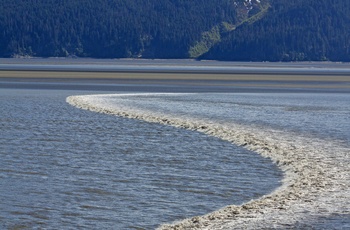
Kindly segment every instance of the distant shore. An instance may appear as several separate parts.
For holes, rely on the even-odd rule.
[[[269,90],[307,90],[332,91],[350,92],[350,64],[346,63],[266,63],[201,61],[187,60],[136,60],[122,59],[118,60],[82,59],[55,59],[0,59],[0,88],[9,85],[15,86],[27,82],[36,83],[51,82],[70,83],[74,82],[77,84],[81,83],[130,86],[134,85],[143,86],[171,86],[169,85],[200,87],[206,87],[205,90],[212,91],[208,88],[223,88],[227,91],[242,91],[256,89],[261,91],[265,89]],[[120,89],[116,86],[115,90]]]
[[[277,74],[298,75],[350,75],[350,63],[332,62],[229,62],[206,60],[198,61],[191,59],[101,59],[79,58],[30,58],[28,59],[0,58],[0,71],[12,70],[13,71],[47,71],[84,72],[129,73],[168,73],[214,74],[262,74],[273,75]]]

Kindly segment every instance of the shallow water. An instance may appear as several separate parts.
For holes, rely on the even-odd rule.
[[[272,191],[281,184],[282,173],[271,161],[252,152],[233,145],[228,142],[196,132],[167,126],[90,112],[74,108],[65,102],[65,97],[74,94],[70,91],[1,89],[0,112],[0,218],[0,228],[93,228],[146,229],[153,228],[164,222],[169,222],[191,216],[204,214],[230,204],[240,204],[268,193]]]

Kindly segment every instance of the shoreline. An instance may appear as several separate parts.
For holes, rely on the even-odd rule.
[[[89,71],[83,70],[79,71],[51,70],[0,70],[0,78],[15,79],[15,78],[32,79],[62,79],[60,80],[69,79],[108,79],[112,80],[123,79],[150,80],[232,80],[232,81],[236,80],[257,81],[261,80],[266,81],[283,81],[287,82],[296,81],[306,81],[313,82],[317,81],[324,82],[350,82],[350,75],[339,75],[330,73],[320,74],[315,73],[311,74],[300,73],[286,74],[277,72],[272,74],[268,73],[250,72],[244,73],[225,73],[218,71],[217,73],[197,72],[178,72],[174,71],[166,72],[161,72],[153,71],[155,72],[133,71]]]
[[[47,83],[54,84],[58,83],[65,84],[73,89],[73,85],[85,84],[108,85],[118,86],[109,89],[127,91],[123,88],[137,87],[136,91],[147,91],[147,86],[162,92],[172,91],[176,92],[180,87],[186,87],[191,89],[180,89],[190,92],[199,88],[199,92],[206,91],[211,92],[213,89],[218,92],[222,90],[236,92],[261,92],[267,90],[274,90],[278,92],[318,91],[323,92],[350,92],[350,63],[309,62],[293,63],[247,62],[228,62],[184,60],[152,60],[142,59],[138,60],[120,59],[75,59],[37,58],[33,59],[0,59],[0,88],[9,87],[14,88],[18,85],[22,88],[24,83],[37,83],[41,88],[45,88],[41,84]],[[162,87],[170,88],[164,91]],[[64,84],[60,87],[64,90]],[[173,88],[175,84],[177,89]]]
[[[262,92],[266,91],[285,92],[331,92],[350,93],[350,75],[326,75],[284,74],[279,73],[271,74],[257,74],[224,73],[220,72],[216,74],[212,73],[178,73],[174,72],[170,73],[148,72],[102,72],[80,71],[48,71],[0,70],[0,88],[35,88],[34,86],[40,89],[51,88],[68,89],[72,90],[77,89],[91,90],[95,89],[105,91],[129,91],[148,92],[152,91],[167,92],[239,92]]]
[[[293,75],[350,75],[350,63],[332,62],[233,62],[209,60],[177,59],[104,59],[82,58],[38,58],[22,59],[0,58],[0,71],[43,71],[54,72],[58,71],[63,72],[83,72],[106,73],[135,73],[170,74],[174,73],[181,74],[253,74],[263,75],[265,74],[272,75],[276,74]]]
[[[112,108],[104,107],[104,98],[126,96],[125,95],[108,95],[72,96],[67,98],[67,102],[76,107],[96,112],[111,114],[136,119],[193,130],[217,137],[256,152],[265,157],[271,158],[285,173],[285,178],[282,186],[272,193],[239,206],[231,205],[203,216],[194,217],[170,224],[164,224],[158,229],[233,229],[282,228],[302,228],[313,227],[307,224],[307,220],[327,217],[335,213],[341,215],[350,216],[349,207],[349,197],[345,194],[349,187],[349,166],[340,164],[338,157],[347,153],[348,149],[340,144],[331,142],[327,144],[327,148],[320,149],[318,145],[324,140],[293,135],[275,130],[263,130],[239,124],[220,124],[198,119],[181,119],[167,113],[146,111],[126,105],[120,104]]]
[[[210,92],[209,86],[217,87],[216,91],[220,91],[220,87],[224,87],[226,91],[232,91],[246,89],[251,92],[255,89],[280,91],[291,89],[295,91],[308,89],[326,91],[330,89],[334,91],[350,92],[350,63],[316,62],[299,62],[285,63],[279,62],[275,63],[267,62],[228,62],[187,60],[177,59],[173,60],[123,59],[99,59],[79,58],[75,59],[65,58],[35,58],[31,59],[0,59],[0,88],[2,83],[11,83],[11,87],[15,87],[16,83],[26,82],[35,83],[66,83],[114,84],[127,86],[140,85],[149,86],[158,89],[155,85],[171,87],[175,85],[182,86],[191,86],[193,91],[196,87],[206,86]]]

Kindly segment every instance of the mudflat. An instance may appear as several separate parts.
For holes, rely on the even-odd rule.
[[[325,91],[350,91],[350,75],[340,74],[331,72],[322,74],[304,73],[260,73],[262,72],[253,73],[249,72],[245,73],[224,73],[219,71],[216,73],[210,73],[196,72],[196,69],[191,72],[178,72],[170,70],[166,72],[153,71],[131,71],[88,71],[80,70],[76,71],[56,70],[0,70],[0,87],[5,87],[11,84],[12,88],[19,85],[23,86],[24,82],[36,83],[40,84],[45,82],[74,84],[86,83],[98,85],[99,84],[117,85],[140,86],[168,86],[170,85],[200,87],[212,87],[206,91],[218,90],[217,87],[225,88],[226,90],[259,89],[273,90],[280,89],[287,89],[292,90],[301,89],[305,90],[310,89]]]

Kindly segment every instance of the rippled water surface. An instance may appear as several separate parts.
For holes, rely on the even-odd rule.
[[[349,175],[348,166],[350,162],[349,154],[350,144],[350,94],[338,93],[229,93],[202,93],[198,94],[162,94],[124,95],[86,96],[86,101],[109,111],[118,111],[123,107],[132,114],[135,107],[135,114],[149,114],[146,116],[167,117],[176,118],[183,122],[187,121],[191,122],[195,118],[201,121],[201,125],[205,121],[230,126],[230,124],[241,124],[248,129],[253,127],[255,131],[269,137],[270,130],[274,132],[288,134],[279,139],[279,143],[283,144],[292,143],[302,150],[301,155],[313,155],[314,159],[310,161],[309,166],[314,163],[323,162],[324,173],[334,184],[338,183],[342,186],[334,186],[326,196],[331,197],[337,197],[333,200],[322,199],[322,191],[319,195],[320,200],[315,199],[315,209],[306,210],[302,220],[296,219],[290,227],[298,229],[348,229],[350,225],[348,198],[349,190],[347,186]],[[298,146],[298,138],[305,138],[306,142]],[[304,212],[299,212],[291,213],[290,218],[302,218],[294,216]],[[332,170],[340,170],[332,176],[332,171]],[[315,211],[314,216],[306,213]],[[331,165],[324,164],[334,161]],[[282,220],[287,223],[287,217]],[[308,145],[313,146],[310,151]],[[304,164],[301,159],[300,165]]]
[[[270,192],[280,185],[282,174],[271,162],[250,151],[235,146],[227,142],[195,132],[154,124],[76,109],[65,102],[65,97],[74,94],[70,91],[1,89],[0,97],[0,228],[7,228],[86,228],[103,229],[107,228],[124,229],[151,229],[163,223],[209,212],[229,204],[240,204]],[[176,113],[176,107],[171,107]]]
[[[350,94],[322,93],[233,93],[201,93],[197,94],[173,94],[155,95],[149,94],[130,97],[125,96],[121,102],[120,97],[106,97],[106,101],[112,105],[118,103],[131,104],[136,107],[154,111],[170,113],[175,114],[180,117],[195,117],[218,121],[223,123],[228,122],[240,123],[257,126],[263,128],[267,126],[276,129],[284,130],[288,132],[294,132],[298,135],[315,136],[321,138],[339,141],[349,146],[350,140],[350,102]]]

